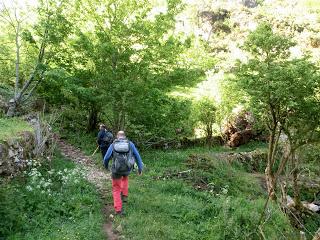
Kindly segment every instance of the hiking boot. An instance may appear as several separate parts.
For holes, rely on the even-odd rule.
[[[123,210],[119,211],[116,211],[115,214],[117,216],[124,216],[125,214]]]

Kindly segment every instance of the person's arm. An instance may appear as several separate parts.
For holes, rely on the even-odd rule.
[[[113,144],[111,144],[108,149],[104,157],[103,162],[104,165],[107,170],[108,168],[109,161],[112,155],[113,151]]]
[[[140,174],[141,173],[143,169],[143,163],[140,155],[137,149],[133,143],[131,142],[130,141],[130,146],[135,157],[136,162],[138,166],[138,170]]]

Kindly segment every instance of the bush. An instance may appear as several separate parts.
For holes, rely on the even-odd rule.
[[[1,203],[0,204],[0,212],[3,220],[0,223],[0,238],[15,239],[61,239],[66,236],[69,239],[103,239],[101,231],[101,227],[103,219],[100,211],[101,207],[101,203],[98,195],[94,187],[86,181],[83,177],[82,171],[74,166],[71,162],[65,162],[60,156],[54,160],[51,165],[42,166],[36,161],[29,162],[29,170],[25,171],[23,176],[1,187],[0,192]]]

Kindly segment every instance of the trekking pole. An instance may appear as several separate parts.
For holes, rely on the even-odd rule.
[[[91,156],[95,156],[94,155],[97,151],[99,149],[99,145],[95,150]]]

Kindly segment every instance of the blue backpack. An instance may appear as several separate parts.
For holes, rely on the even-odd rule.
[[[130,142],[126,139],[118,139],[113,142],[113,161],[112,172],[116,174],[126,174],[130,172],[135,162],[132,151],[130,147]]]

